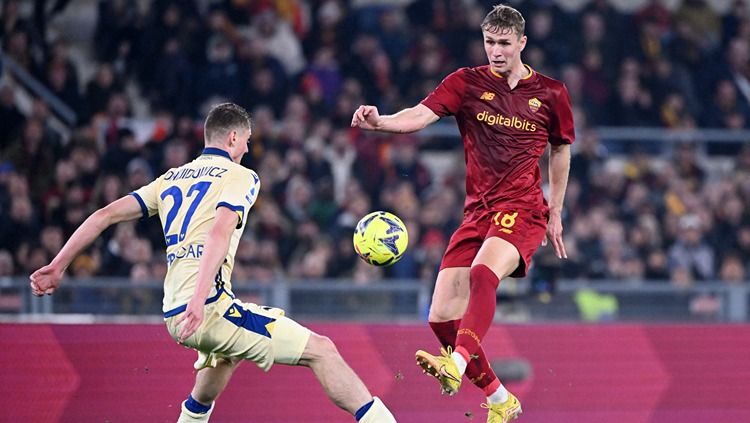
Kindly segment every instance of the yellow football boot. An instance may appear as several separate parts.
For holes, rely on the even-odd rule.
[[[436,356],[421,350],[417,351],[415,355],[417,363],[423,370],[423,372],[429,374],[439,380],[442,393],[452,396],[456,394],[461,384],[461,377],[459,374],[458,368],[451,357],[452,350],[449,346],[448,349],[441,348],[441,356]]]
[[[517,418],[522,412],[521,405],[519,401],[512,393],[508,392],[508,398],[505,402],[498,404],[481,404],[481,407],[489,410],[488,413],[487,423],[507,423]]]

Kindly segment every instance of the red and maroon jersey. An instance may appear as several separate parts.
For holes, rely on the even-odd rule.
[[[541,176],[538,162],[546,147],[547,142],[557,145],[574,143],[574,127],[571,104],[567,90],[563,83],[538,73],[528,68],[531,74],[518,82],[517,86],[511,90],[506,80],[486,65],[473,68],[462,68],[447,76],[437,88],[421,102],[440,117],[454,114],[463,140],[467,170],[465,210],[512,208],[547,211],[548,207],[541,189]]]

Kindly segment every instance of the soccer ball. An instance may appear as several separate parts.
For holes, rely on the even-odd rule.
[[[408,244],[408,234],[405,225],[397,216],[385,211],[375,211],[363,217],[356,226],[353,238],[354,249],[361,259],[372,265],[379,266],[389,266],[396,262],[403,256]]]

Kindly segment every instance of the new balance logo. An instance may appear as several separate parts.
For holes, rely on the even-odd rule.
[[[495,93],[491,92],[486,92],[486,91],[480,96],[480,100],[492,101],[494,99],[495,95]]]

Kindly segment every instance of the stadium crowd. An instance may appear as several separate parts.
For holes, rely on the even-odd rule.
[[[68,235],[90,212],[201,152],[203,115],[206,105],[229,99],[251,110],[254,122],[251,150],[243,163],[259,173],[263,187],[238,250],[234,281],[268,282],[275,279],[350,278],[361,284],[383,277],[433,279],[448,237],[461,219],[463,195],[461,146],[456,142],[409,135],[382,136],[349,128],[350,117],[359,104],[375,104],[388,113],[415,104],[457,67],[486,64],[479,23],[493,1],[421,0],[402,2],[264,0],[207,2],[154,0],[146,11],[134,0],[100,1],[92,52],[97,68],[90,80],[82,80],[65,37],[47,36],[45,21],[55,17],[23,14],[18,0],[4,1],[0,31],[3,53],[33,75],[76,112],[77,121],[68,141],[50,126],[50,107],[36,98],[27,117],[15,105],[16,85],[4,83],[0,90],[0,276],[27,274],[50,261]],[[723,171],[707,165],[695,143],[680,144],[668,155],[657,158],[637,149],[613,157],[595,130],[600,125],[743,129],[750,127],[750,13],[742,0],[721,16],[701,0],[685,0],[671,12],[655,0],[632,13],[621,13],[604,0],[593,0],[578,12],[565,11],[549,1],[528,1],[517,5],[527,18],[525,61],[535,69],[566,82],[575,108],[578,139],[575,145],[564,217],[569,261],[550,260],[551,247],[541,248],[536,260],[540,268],[554,268],[560,277],[615,280],[649,279],[689,285],[694,280],[740,282],[748,280],[750,255],[750,147],[742,148]],[[162,279],[166,269],[163,234],[156,218],[113,228],[69,269],[70,276],[125,276],[137,281]],[[398,264],[382,270],[357,260],[350,241],[356,220],[378,208],[393,211],[408,223],[410,250]],[[145,138],[133,124],[134,94],[131,85],[148,104],[155,123]],[[455,151],[456,163],[437,176],[425,162],[433,150]]]

